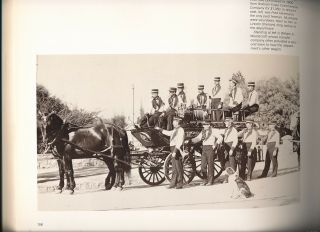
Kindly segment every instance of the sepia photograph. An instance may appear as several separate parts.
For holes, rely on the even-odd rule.
[[[300,200],[300,109],[299,62],[298,56],[242,54],[159,54],[37,55],[36,107],[37,111],[37,173],[38,209],[43,211],[108,210],[176,210],[259,208],[298,204]]]

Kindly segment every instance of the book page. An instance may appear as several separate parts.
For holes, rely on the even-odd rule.
[[[310,33],[319,4],[299,1],[254,0],[180,1],[81,1],[76,4],[71,1],[45,1],[30,0],[5,2],[5,6],[4,114],[4,225],[6,229],[38,231],[111,230],[245,230],[314,229],[318,227],[319,204],[316,200],[319,192],[316,178],[310,170],[320,161],[315,149],[316,127],[310,113],[316,111],[310,103],[315,101],[317,92],[313,89],[317,82],[313,69],[315,34]]]

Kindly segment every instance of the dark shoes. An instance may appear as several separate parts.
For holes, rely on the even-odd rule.
[[[262,178],[266,178],[268,176],[264,175],[260,175],[259,177],[258,175],[258,179]]]

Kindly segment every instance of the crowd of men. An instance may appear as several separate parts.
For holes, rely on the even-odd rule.
[[[184,83],[178,83],[176,87],[171,87],[169,90],[169,98],[166,104],[159,95],[159,89],[152,89],[151,94],[152,94],[151,109],[141,120],[139,124],[140,127],[152,127],[157,126],[171,131],[173,127],[173,117],[177,115],[183,117],[187,108],[197,109],[203,111],[203,115],[208,115],[215,121],[222,121],[224,117],[233,117],[237,113],[238,120],[242,120],[251,114],[258,111],[259,107],[258,94],[255,88],[255,82],[248,82],[249,95],[246,101],[244,101],[243,91],[239,86],[237,79],[233,78],[229,79],[230,84],[228,94],[229,100],[228,104],[224,105],[225,95],[220,84],[220,77],[215,77],[213,83],[212,94],[210,95],[204,92],[204,85],[198,85],[198,93],[195,104],[188,104],[186,94],[184,91]]]
[[[173,174],[172,179],[168,188],[175,188],[179,189],[183,187],[183,155],[185,154],[182,150],[184,143],[194,144],[202,141],[201,170],[204,178],[203,185],[209,186],[214,184],[214,161],[218,155],[223,169],[230,167],[239,172],[239,177],[245,180],[250,181],[252,177],[252,173],[257,159],[257,144],[258,132],[254,127],[254,120],[246,120],[246,128],[238,132],[234,126],[232,117],[228,117],[225,119],[226,127],[223,132],[213,127],[208,123],[203,123],[203,128],[199,135],[189,141],[185,141],[185,135],[184,130],[180,124],[182,119],[179,117],[173,117],[173,130],[165,130],[156,126],[155,129],[170,137],[170,148],[172,156],[172,162]],[[280,139],[280,133],[275,129],[276,123],[271,121],[268,126],[268,131],[266,135],[266,144],[267,148],[264,168],[259,178],[267,177],[270,167],[271,161],[273,167],[271,177],[277,176],[278,164],[278,159],[277,161]],[[239,144],[239,138],[242,138],[242,142]],[[246,174],[246,166],[248,170]]]
[[[173,176],[169,188],[182,188],[183,184],[183,154],[182,147],[185,142],[192,144],[202,142],[201,169],[204,180],[203,184],[208,186],[213,185],[214,177],[214,161],[218,155],[223,169],[230,167],[239,171],[239,175],[242,179],[250,181],[252,177],[252,173],[257,159],[257,144],[258,132],[254,127],[254,121],[246,117],[258,111],[259,107],[258,93],[255,89],[255,82],[248,82],[248,87],[249,93],[246,102],[243,93],[236,78],[229,79],[229,93],[228,91],[229,102],[224,106],[224,101],[225,95],[220,84],[220,77],[215,77],[211,95],[204,93],[204,85],[198,85],[198,94],[196,97],[196,104],[188,106],[186,94],[184,91],[184,83],[178,83],[176,87],[170,87],[169,92],[168,105],[166,105],[159,95],[158,89],[152,89],[152,95],[151,110],[140,122],[140,127],[153,127],[170,137],[170,148],[172,156]],[[203,122],[203,128],[200,134],[189,141],[185,141],[184,129],[180,125],[183,118],[183,112],[189,107],[201,110],[206,114],[209,114],[214,121],[224,121],[226,126],[223,132],[220,130],[212,127],[209,123]],[[278,164],[277,158],[280,139],[280,134],[275,128],[275,122],[270,122],[265,134],[266,140],[265,142],[267,149],[266,153],[265,166],[259,178],[267,177],[271,162],[273,167],[271,177],[277,176]],[[234,126],[234,115],[237,115],[236,120],[245,119],[246,128],[238,132]],[[239,144],[239,138],[243,141]]]

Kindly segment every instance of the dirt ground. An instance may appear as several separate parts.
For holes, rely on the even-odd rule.
[[[289,144],[285,144],[280,147],[279,158],[279,167],[278,176],[273,178],[269,177],[261,179],[255,179],[260,175],[264,165],[264,162],[257,163],[253,175],[253,180],[247,182],[254,194],[253,198],[243,199],[230,199],[231,192],[230,185],[221,183],[222,177],[218,178],[213,186],[200,186],[201,182],[199,178],[195,178],[190,184],[179,190],[173,189],[166,189],[168,182],[164,182],[162,185],[151,187],[144,183],[140,178],[137,170],[132,170],[132,184],[125,186],[124,191],[105,191],[103,184],[107,171],[105,167],[96,168],[92,167],[77,169],[75,173],[77,188],[74,194],[70,195],[64,192],[61,194],[57,194],[52,191],[58,183],[58,175],[57,170],[43,170],[38,173],[38,204],[39,210],[109,210],[170,209],[204,209],[227,208],[252,208],[278,206],[292,204],[299,202],[299,185],[300,173],[297,167],[297,155],[291,152]]]

